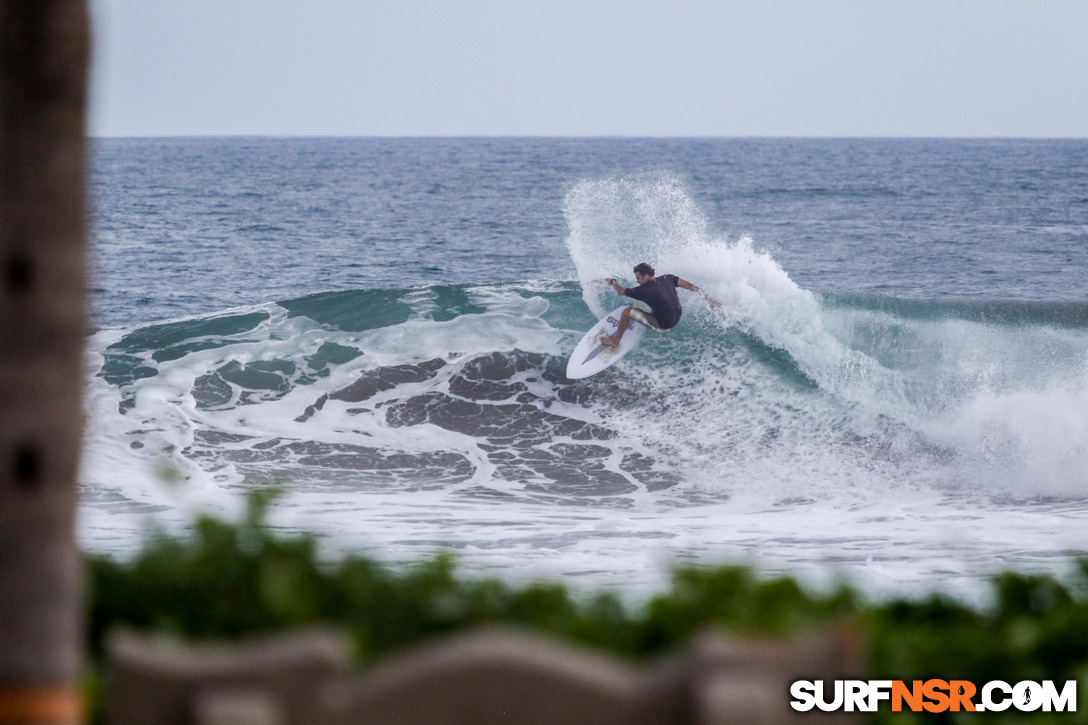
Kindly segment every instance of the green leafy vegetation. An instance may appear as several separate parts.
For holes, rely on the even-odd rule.
[[[826,591],[808,591],[792,579],[763,577],[744,567],[688,567],[675,569],[668,590],[635,607],[613,593],[574,596],[559,584],[539,583],[516,586],[491,578],[476,579],[459,574],[451,557],[440,556],[411,565],[392,566],[354,555],[332,561],[322,558],[314,536],[278,534],[264,523],[274,493],[253,494],[246,516],[237,523],[202,517],[187,537],[154,536],[129,560],[89,554],[90,600],[90,651],[99,658],[104,632],[121,625],[197,638],[227,638],[329,624],[350,634],[361,664],[430,637],[487,622],[527,627],[632,659],[640,659],[680,646],[701,629],[716,625],[738,633],[789,635],[849,622],[864,632],[866,678],[903,680],[962,679],[982,684],[992,680],[1088,680],[1088,560],[1082,560],[1067,582],[1047,575],[1007,573],[994,578],[992,605],[974,606],[938,594],[915,600],[868,602],[846,583]],[[1032,714],[1032,722],[1051,717],[1066,723],[1084,721],[1088,706],[1081,713]],[[886,707],[870,720],[910,722],[919,715],[889,713]],[[1023,721],[1024,713],[982,715],[987,722]],[[950,721],[974,714],[926,713],[924,721]]]

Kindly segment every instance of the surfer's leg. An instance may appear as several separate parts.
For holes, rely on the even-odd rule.
[[[600,343],[613,348],[618,348],[623,335],[628,326],[632,307],[625,307],[621,315],[616,333],[612,336],[601,336]]]
[[[655,316],[648,312],[637,308],[631,307],[630,318],[634,321],[657,332],[662,332],[666,330],[660,326]]]

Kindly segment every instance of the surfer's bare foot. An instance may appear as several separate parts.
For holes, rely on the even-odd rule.
[[[604,345],[611,348],[618,348],[619,342],[610,336],[602,336],[599,338],[599,342]]]

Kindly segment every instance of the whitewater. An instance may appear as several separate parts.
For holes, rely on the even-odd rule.
[[[285,491],[271,518],[276,528],[317,533],[330,555],[349,550],[401,562],[449,550],[473,573],[644,593],[660,588],[676,563],[741,563],[819,583],[844,578],[876,596],[938,591],[976,597],[986,576],[1003,569],[1063,572],[1084,549],[1088,491],[1088,301],[1074,284],[1057,294],[1009,295],[971,266],[915,269],[916,295],[893,294],[907,271],[880,271],[892,249],[886,223],[858,232],[846,255],[839,235],[820,244],[766,245],[760,233],[805,238],[859,205],[894,216],[918,201],[888,202],[906,191],[858,184],[857,157],[828,160],[841,185],[776,182],[777,210],[738,233],[718,213],[727,193],[698,175],[712,173],[697,148],[682,147],[680,171],[634,162],[570,171],[572,149],[511,140],[507,145],[456,145],[494,180],[481,188],[461,165],[443,166],[449,146],[400,144],[397,171],[350,175],[369,155],[325,167],[326,195],[310,198],[298,180],[268,189],[244,162],[228,167],[213,147],[204,157],[185,144],[106,148],[100,160],[98,230],[100,306],[117,305],[116,322],[101,324],[87,344],[87,411],[80,532],[85,547],[124,554],[156,527],[179,531],[200,512],[237,516],[245,491],[272,484]],[[683,291],[684,318],[669,334],[648,336],[621,364],[584,381],[564,379],[566,357],[583,332],[618,302],[605,277],[632,281],[631,267],[641,261],[696,283],[723,304],[717,311]],[[312,230],[337,219],[337,200],[370,194],[425,205],[427,239],[389,210],[385,228],[354,236],[342,229]],[[1088,230],[1088,192],[1060,223],[1031,232],[1051,243],[1051,262],[1082,246]],[[169,247],[182,267],[207,267],[204,273],[121,282],[110,261],[145,262]],[[979,259],[987,239],[974,239],[953,203],[935,223]],[[848,285],[811,285],[812,277],[836,258],[857,271]],[[509,156],[555,157],[539,180]],[[268,260],[238,260],[228,246],[246,236]],[[241,179],[218,197],[187,178]],[[380,183],[419,178],[417,192],[374,192]],[[155,162],[166,169],[157,188],[133,192]],[[304,154],[282,143],[262,150],[279,164]],[[213,197],[222,206],[214,219],[183,218]],[[940,280],[957,277],[972,294],[948,295]],[[782,161],[749,157],[753,176]],[[329,174],[352,179],[352,196],[327,179]],[[961,164],[973,146],[943,150]],[[886,157],[871,148],[867,174]],[[225,283],[256,273],[264,284]],[[388,270],[420,263],[415,277]],[[1015,269],[1016,248],[999,248]],[[489,220],[492,201],[508,216]],[[233,218],[237,209],[265,220]],[[1008,192],[1038,199],[1020,185]]]

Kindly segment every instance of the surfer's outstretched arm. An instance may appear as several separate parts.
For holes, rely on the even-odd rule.
[[[625,288],[620,285],[614,278],[606,278],[606,282],[610,284],[618,295],[623,296],[625,293]]]
[[[706,298],[711,309],[720,309],[721,303],[712,297],[699,287],[683,279],[678,279],[677,286],[682,288],[699,294]]]

